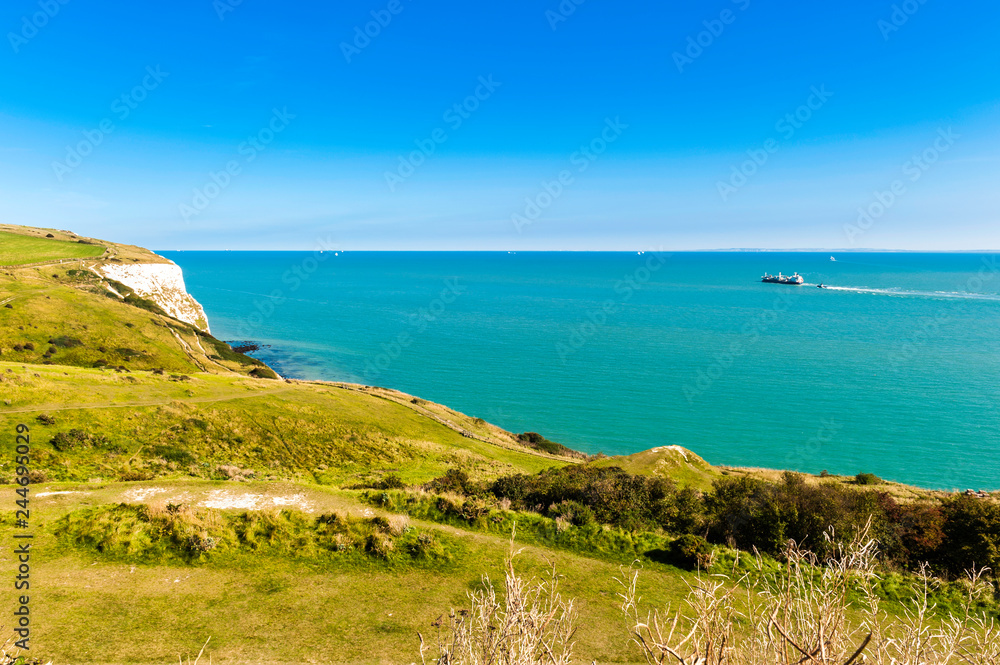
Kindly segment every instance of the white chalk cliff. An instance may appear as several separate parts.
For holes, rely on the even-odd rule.
[[[181,269],[177,264],[171,263],[141,263],[127,264],[105,263],[96,266],[96,270],[105,277],[122,283],[135,291],[141,297],[151,300],[176,319],[189,323],[209,333],[208,321],[202,306],[186,290]]]

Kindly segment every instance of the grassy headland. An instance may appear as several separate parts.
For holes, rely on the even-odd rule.
[[[42,235],[40,229],[38,234],[16,233],[0,228],[0,266],[17,265],[72,259],[88,259],[102,256],[106,250],[104,245],[96,244],[84,239],[57,239],[55,233],[50,231]],[[67,235],[59,231],[61,237]]]

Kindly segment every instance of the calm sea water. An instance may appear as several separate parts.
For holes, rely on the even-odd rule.
[[[764,466],[848,474],[867,471],[886,478],[934,488],[1000,488],[1000,258],[970,254],[844,253],[831,262],[829,253],[595,253],[161,252],[182,266],[189,291],[205,306],[216,337],[269,344],[259,355],[284,375],[300,378],[355,381],[396,388],[484,418],[513,431],[535,431],[579,450],[620,455],[671,443],[689,448],[716,464]],[[761,273],[799,271],[810,284],[826,283],[829,289],[761,284]]]

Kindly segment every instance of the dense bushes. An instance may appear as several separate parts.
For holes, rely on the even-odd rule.
[[[780,484],[747,477],[725,478],[715,482],[714,492],[705,499],[706,509],[710,517],[707,533],[710,540],[731,545],[747,551],[758,550],[773,554],[782,552],[790,539],[822,556],[829,556],[836,545],[825,538],[824,533],[832,528],[838,540],[851,539],[866,523],[869,515],[876,515],[874,528],[878,531],[882,519],[878,518],[878,495],[872,492],[852,491],[836,484],[809,485],[798,474],[786,473]]]
[[[453,494],[441,496],[418,492],[389,491],[364,493],[363,498],[374,506],[420,519],[491,533],[509,538],[515,527],[518,541],[549,547],[558,548],[626,563],[654,551],[662,551],[667,545],[669,539],[661,533],[618,529],[592,522],[579,524],[563,515],[548,517],[530,513],[511,511],[483,497],[463,497]],[[563,504],[562,509],[573,509]]]
[[[824,557],[833,555],[839,543],[849,541],[867,527],[878,541],[883,564],[894,570],[914,570],[927,561],[937,573],[957,579],[974,566],[1000,570],[1000,503],[975,497],[958,496],[939,502],[899,503],[887,493],[864,487],[873,482],[860,473],[853,487],[833,481],[810,483],[800,474],[786,472],[778,483],[745,476],[728,476],[716,480],[711,491],[704,493],[688,488],[681,489],[667,478],[632,475],[621,469],[578,465],[543,471],[536,475],[514,474],[501,477],[488,484],[471,481],[465,472],[454,469],[424,486],[427,491],[468,497],[455,511],[467,516],[504,502],[513,509],[533,512],[573,527],[584,528],[592,524],[613,526],[629,532],[663,531],[673,536],[695,535],[709,542],[779,556],[791,541]],[[693,550],[679,557],[689,563],[699,553]]]
[[[1000,570],[1000,505],[964,495],[955,497],[945,502],[942,508],[943,520],[941,527],[943,534],[942,543],[933,551],[937,555],[935,563],[957,576],[960,571],[976,566],[988,566],[996,579]]]
[[[670,545],[668,551],[671,562],[680,567],[688,569],[695,569],[708,568],[712,547],[705,539],[693,534],[685,534],[673,541]]]
[[[702,524],[702,507],[695,490],[677,488],[673,482],[666,478],[631,475],[617,467],[601,468],[583,465],[546,470],[535,476],[520,474],[501,477],[489,486],[488,491],[496,498],[509,500],[517,507],[545,513],[566,501],[588,507],[597,521],[631,530],[652,529],[661,528],[670,532],[683,532],[696,531]]]
[[[855,483],[859,485],[875,485],[880,484],[884,481],[874,474],[861,472],[855,476]]]
[[[106,435],[95,435],[79,429],[74,428],[66,432],[60,432],[53,436],[49,443],[59,452],[67,452],[71,450],[96,447],[98,448],[105,447],[109,445]]]
[[[974,497],[958,496],[945,500],[939,505],[927,502],[900,504],[888,494],[871,490],[854,490],[835,483],[806,484],[801,476],[787,472],[782,482],[777,484],[749,478],[725,478],[715,482],[713,493],[706,498],[710,541],[728,543],[745,550],[757,549],[774,555],[780,554],[789,539],[824,556],[832,554],[837,542],[849,541],[871,520],[872,535],[878,540],[883,562],[894,568],[916,570],[922,562],[930,563],[937,572],[955,578],[962,577],[969,568],[986,566],[1000,571],[1000,504]],[[835,538],[829,541],[824,534],[832,528]]]

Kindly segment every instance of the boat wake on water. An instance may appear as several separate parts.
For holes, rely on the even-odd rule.
[[[884,289],[822,285],[825,290],[840,291],[889,296],[922,298],[1000,301],[1000,294],[993,294],[953,291],[911,291],[892,289]]]

